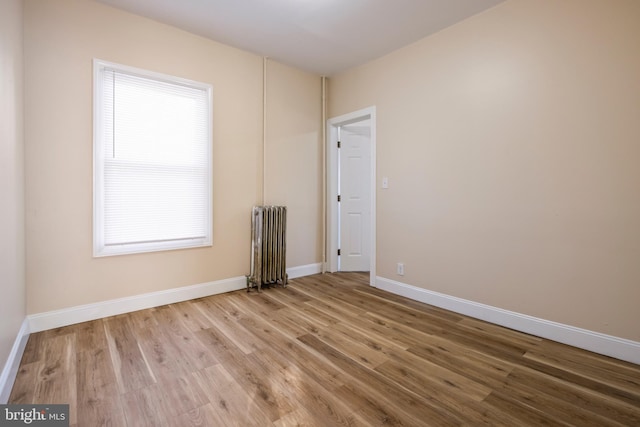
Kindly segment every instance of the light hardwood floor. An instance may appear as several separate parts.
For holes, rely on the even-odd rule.
[[[259,293],[234,292],[31,334],[10,399],[10,403],[69,403],[72,426],[243,426],[370,426],[387,425],[420,426],[489,425],[493,426],[560,425],[589,426],[640,426],[640,367],[482,322],[377,290],[367,285],[368,275],[354,272],[311,276],[293,280],[287,288],[271,288]]]

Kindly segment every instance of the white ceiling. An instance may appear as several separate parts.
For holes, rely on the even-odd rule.
[[[190,32],[276,60],[315,73],[329,76],[379,57],[427,36],[500,3],[505,0],[97,0],[103,3],[181,28]]]

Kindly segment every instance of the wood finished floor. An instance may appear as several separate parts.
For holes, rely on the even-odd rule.
[[[640,426],[640,367],[496,326],[389,294],[366,285],[369,276],[357,272],[308,276],[291,281],[289,287],[267,289],[262,294],[239,291],[156,308],[32,334],[29,339],[9,403],[70,403],[71,426],[182,426],[420,426],[489,425],[493,426],[560,425],[587,426]]]

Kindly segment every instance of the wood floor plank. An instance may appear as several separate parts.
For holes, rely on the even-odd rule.
[[[77,390],[80,390],[77,397],[77,415],[78,425],[114,426],[126,424],[120,400],[120,396],[108,349],[104,347],[97,347],[93,349],[78,352],[76,360],[77,366]]]
[[[196,306],[197,302],[202,300],[193,300],[187,301],[171,305],[179,313],[182,322],[190,331],[195,332],[209,327],[211,323],[211,319],[205,316]]]
[[[39,373],[43,370],[44,361],[37,361],[29,363],[24,363],[24,357],[18,372],[16,380],[10,394],[9,401],[16,404],[24,404],[35,403],[35,386],[39,381]]]
[[[609,398],[615,399],[635,407],[640,405],[639,393],[617,388],[608,384],[556,367],[542,363],[523,357],[520,364],[522,366],[535,371],[542,375],[546,375],[566,381],[579,386],[599,393]]]
[[[90,351],[100,348],[106,349],[108,346],[103,321],[101,320],[96,320],[72,325],[69,330],[73,332],[76,336],[76,348],[77,352]]]
[[[352,376],[353,381],[342,387],[354,394],[360,388],[356,388],[356,384],[363,389],[370,389],[383,396],[378,396],[378,407],[386,407],[384,413],[390,413],[389,408],[394,408],[394,419],[398,419],[401,426],[405,423],[413,423],[427,419],[432,419],[444,425],[459,425],[461,420],[457,415],[449,413],[438,407],[434,407],[430,403],[405,389],[394,386],[393,381],[377,372],[366,369],[357,362],[314,336],[309,334],[298,338],[302,342],[322,353],[333,364]]]
[[[274,408],[277,408],[277,417],[272,417],[270,421],[275,421],[285,415],[295,410],[296,406],[296,401],[292,398],[290,388],[295,387],[297,383],[288,381],[286,373],[286,368],[283,368],[276,357],[272,357],[267,351],[253,353],[247,357],[247,361],[251,364],[251,369],[244,369],[244,374],[256,391],[261,397],[266,393],[271,401],[275,402]]]
[[[61,404],[77,401],[76,364],[76,338],[75,334],[65,334],[51,337],[44,340],[44,355],[46,355],[38,375],[34,393],[34,403],[44,403]],[[77,407],[70,407],[69,418],[70,424],[76,423],[77,419]]]
[[[417,301],[411,300],[401,296],[390,293],[374,287],[368,286],[368,283],[367,286],[360,286],[352,289],[357,293],[368,294],[388,303],[405,308],[411,308],[451,322],[458,322],[464,319],[468,319],[465,316],[430,305]]]
[[[237,427],[239,424],[234,424],[230,418],[221,418],[220,412],[214,408],[212,404],[209,403],[200,407],[170,419],[168,421],[170,427],[203,427],[222,426]],[[245,424],[246,426],[250,426],[250,424]]]
[[[594,413],[614,422],[627,426],[640,425],[640,405],[633,405],[603,396],[595,391],[546,375],[541,375],[528,369],[516,368],[509,374],[509,381],[512,385],[517,383],[520,388],[532,389],[539,393],[543,393],[555,399],[565,401],[574,408],[583,408],[587,414]]]
[[[491,407],[501,411],[513,421],[513,425],[537,427],[538,426],[570,426],[575,425],[569,420],[555,419],[543,411],[530,407],[525,403],[507,395],[495,391],[485,399],[484,403]]]
[[[341,401],[335,398],[333,392],[327,390],[304,374],[297,366],[293,366],[281,369],[280,372],[286,386],[283,391],[291,401],[295,403],[294,410],[278,420],[288,420],[291,413],[299,412],[299,408],[304,408],[305,419],[309,422],[313,420],[312,425],[351,426],[364,425],[362,420],[358,419],[350,408]],[[276,426],[283,422],[275,422]]]
[[[525,358],[573,373],[605,384],[611,387],[626,391],[631,395],[635,395],[638,403],[640,404],[640,377],[632,377],[624,368],[591,364],[586,364],[582,361],[578,360],[574,360],[555,354],[536,349],[526,351]]]
[[[337,322],[331,326],[332,329],[340,332],[350,337],[355,341],[362,342],[370,348],[376,349],[382,345],[389,347],[397,348],[405,351],[409,346],[389,336],[386,332],[375,329],[375,325],[372,325],[371,321],[364,316],[346,315],[342,313],[335,313],[335,309],[333,315]],[[328,305],[317,310],[323,312],[332,308]],[[309,302],[304,305],[310,305],[313,303]]]
[[[395,337],[405,345],[408,353],[413,354],[463,376],[490,387],[501,382],[513,369],[514,364],[472,349],[464,345],[435,334],[428,334],[421,331],[417,331],[392,320],[380,318],[376,315],[368,314],[373,324],[369,328],[383,333],[387,331],[388,335]],[[395,353],[392,357],[397,358],[399,353]]]
[[[161,427],[218,426],[483,426],[640,426],[640,366],[549,341],[390,294],[369,286],[369,273],[340,273],[308,276],[291,280],[288,287],[265,288],[262,293],[241,291],[207,297],[36,333],[29,337],[9,403],[70,403],[71,426]]]
[[[576,362],[583,365],[587,368],[594,367],[625,375],[638,381],[637,373],[638,365],[618,359],[601,355],[574,347],[561,343],[543,339],[536,345],[531,348],[537,350],[559,357],[564,360],[568,360]]]
[[[292,287],[282,288],[275,288],[266,294],[267,297],[273,298],[278,300],[279,302],[288,307],[301,305],[305,303],[314,300],[305,294],[300,292],[301,291],[293,286]]]
[[[365,330],[372,331],[377,334],[383,336],[392,341],[397,345],[406,349],[412,346],[420,344],[431,339],[436,335],[416,330],[384,317],[380,317],[374,313],[366,313],[358,318],[364,322],[363,326]],[[441,328],[436,328],[432,333],[438,333]]]
[[[268,426],[273,424],[268,418],[268,414],[263,411],[261,406],[250,393],[245,390],[231,375],[222,364],[218,364],[193,373],[194,379],[204,391],[207,396],[216,421],[214,425],[220,425],[237,427],[252,426]]]
[[[305,317],[309,321],[316,324],[326,327],[332,327],[340,322],[339,318],[332,314],[325,312],[305,303],[297,306],[286,307],[298,313],[298,315]]]
[[[219,362],[224,364],[239,363],[243,360],[245,355],[240,348],[239,348],[220,331],[213,324],[210,328],[196,332],[195,333],[196,338],[207,348],[212,356],[216,358]]]
[[[500,338],[507,342],[520,345],[524,348],[530,348],[542,342],[542,338],[537,337],[509,329],[480,320],[469,318],[462,318],[457,324],[458,326],[468,328],[469,331],[474,331],[482,335],[489,335],[493,337]]]
[[[250,331],[271,344],[270,350],[282,356],[280,359],[286,364],[293,364],[312,381],[327,390],[331,391],[343,386],[349,377],[333,366],[325,363],[324,359],[295,339],[291,340],[286,336],[282,335],[278,335],[277,331],[270,330],[270,325],[252,328],[251,327]],[[254,325],[250,317],[241,320],[242,323],[250,327]]]
[[[419,377],[429,377],[424,380],[444,390],[457,394],[462,394],[459,392],[463,389],[465,398],[476,401],[481,401],[491,392],[491,388],[475,380],[443,367],[438,364],[426,359],[421,358],[409,352],[392,352],[390,354],[390,361],[387,365],[398,366],[401,371],[419,373]],[[378,367],[375,371],[381,371],[383,367]]]
[[[193,332],[182,322],[182,318],[178,312],[173,308],[173,305],[156,308],[153,313],[158,322],[160,331],[163,335],[165,339],[173,343],[173,347],[177,354],[177,358],[180,362],[185,364],[190,372],[218,363],[217,359],[197,340]]]
[[[193,368],[191,364],[187,363],[179,357],[179,353],[175,348],[174,344],[164,338],[163,334],[153,330],[147,330],[143,331],[137,330],[136,333],[140,350],[140,356],[145,362],[153,376],[154,382],[172,378],[177,375],[184,375],[190,373]]]
[[[104,320],[105,330],[113,367],[120,393],[124,394],[130,391],[134,391],[155,383],[156,379],[151,370],[147,361],[143,355],[138,338],[134,335],[130,319],[128,315],[121,315],[108,318]]]
[[[318,425],[318,420],[314,417],[310,415],[308,411],[304,408],[300,408],[286,415],[275,422],[273,426],[280,427],[288,427],[292,426],[299,427],[307,427],[314,426]]]
[[[162,380],[157,383],[159,389],[168,405],[168,412],[170,417],[176,417],[191,411],[208,403],[209,401],[205,393],[200,386],[192,380],[191,376],[187,377],[177,376],[176,377]]]
[[[244,354],[249,354],[255,351],[259,351],[263,344],[257,340],[243,328],[237,324],[237,320],[233,314],[229,314],[235,310],[229,308],[229,304],[224,304],[220,299],[216,300],[202,300],[195,304],[196,308],[206,317],[209,319],[210,325],[215,324],[217,328],[229,338],[237,347],[241,349]]]
[[[266,415],[270,423],[278,419],[291,410],[285,407],[284,412],[279,406],[273,389],[268,378],[262,375],[260,369],[246,360],[246,355],[220,331],[215,326],[197,333],[206,345],[214,348],[217,352],[217,356],[224,364],[225,368],[235,380],[261,409]]]
[[[153,427],[168,427],[170,422],[171,416],[167,408],[173,403],[167,400],[156,383],[148,386],[130,391],[122,395],[123,409],[128,426]]]
[[[422,345],[408,348],[407,352],[437,365],[452,372],[464,377],[484,386],[491,388],[499,386],[513,369],[513,365],[485,355],[481,353],[476,353],[468,350],[462,354],[458,352],[462,347],[454,343],[438,341],[434,339],[435,342],[420,344]],[[399,355],[394,355],[395,359]]]
[[[383,354],[369,347],[365,344],[354,340],[350,337],[339,332],[336,328],[317,325],[307,318],[301,315],[298,311],[288,309],[279,311],[280,314],[293,323],[302,327],[306,332],[319,337],[325,342],[348,355],[360,363],[373,369],[380,364],[389,359]]]
[[[250,292],[252,293],[236,293],[232,296],[231,300],[240,299],[251,302],[255,306],[257,311],[263,313],[267,313],[287,307],[283,304],[265,296],[264,293]]]
[[[43,343],[46,337],[48,332],[51,333],[50,331],[43,331],[38,333],[30,334],[25,347],[21,363],[25,365],[30,364],[36,362],[42,361],[44,355],[43,352],[44,347]]]
[[[538,388],[534,388],[517,380],[511,381],[512,373],[506,380],[499,390],[503,396],[509,396],[510,399],[514,399],[525,404],[532,409],[542,412],[556,419],[571,417],[572,424],[586,427],[590,426],[594,427],[619,426],[622,425],[614,420],[605,417],[593,412],[589,406],[585,406],[583,411],[575,411],[575,406],[564,399],[549,395]],[[567,387],[566,391],[569,395],[576,390]]]

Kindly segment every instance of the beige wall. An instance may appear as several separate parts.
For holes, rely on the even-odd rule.
[[[25,7],[25,64],[26,218],[28,313],[35,313],[245,275],[249,272],[250,218],[251,205],[261,201],[262,185],[263,86],[261,57],[149,20],[86,0],[65,0],[49,1],[27,0]],[[209,83],[213,85],[214,247],[92,259],[92,58],[101,59]],[[318,246],[319,236],[311,234],[301,250],[305,255],[291,260],[308,263],[320,261],[320,256],[305,248]],[[318,228],[317,216],[295,220],[290,235]],[[309,96],[306,90],[317,90],[304,82],[303,94],[280,87],[295,104],[305,105]],[[311,164],[320,162],[316,152],[306,147],[298,151],[302,161]],[[315,114],[314,109],[305,108],[302,119],[306,133],[314,131],[306,114]],[[309,82],[313,77],[297,73],[296,79]],[[277,117],[279,106],[270,107],[269,114]],[[310,179],[313,187],[318,178],[306,173],[304,179]],[[277,138],[286,138],[286,129],[278,131]],[[274,67],[272,79],[278,79],[278,67]],[[296,254],[298,241],[289,249]]]
[[[377,270],[378,276],[529,315],[633,340],[640,341],[640,166],[640,3],[636,0],[512,0],[385,57],[330,79],[329,113],[332,117],[372,105],[377,106]],[[405,262],[405,277],[395,275],[395,264]],[[380,190],[380,177],[389,176],[390,189]]]
[[[320,262],[322,258],[322,179],[321,90],[321,78],[269,60],[267,71],[268,80],[267,89],[267,128],[265,204],[288,205],[287,265],[298,266]]]
[[[23,130],[23,93],[22,0],[2,0],[0,4],[0,296],[0,372],[4,366],[26,314],[25,295],[24,215],[24,153]]]

